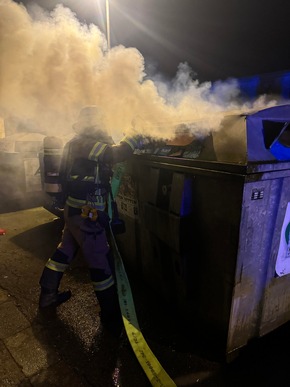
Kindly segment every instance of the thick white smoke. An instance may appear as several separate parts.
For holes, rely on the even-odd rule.
[[[1,87],[0,102],[0,116],[5,119],[10,116],[15,116],[27,121],[38,130],[51,135],[69,133],[81,107],[85,105],[98,105],[104,114],[106,127],[115,139],[120,139],[124,132],[130,131],[134,127],[145,134],[166,138],[172,137],[178,123],[185,123],[193,131],[202,135],[217,129],[225,112],[240,109],[238,105],[232,102],[239,93],[236,82],[223,83],[213,89],[210,82],[201,84],[196,80],[192,80],[189,67],[185,64],[180,64],[176,77],[170,85],[163,82],[147,79],[144,69],[144,58],[137,49],[120,46],[107,50],[107,43],[103,34],[95,25],[82,25],[69,9],[59,5],[50,14],[35,5],[30,14],[24,6],[15,3],[11,0],[0,0]]]

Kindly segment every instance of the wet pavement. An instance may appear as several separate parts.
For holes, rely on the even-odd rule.
[[[38,281],[46,261],[53,252],[60,238],[62,225],[60,220],[41,207],[6,213],[3,207],[0,216],[0,227],[6,229],[6,235],[0,235],[0,386],[42,386],[77,387],[88,386],[107,387],[111,386],[134,387],[145,387],[150,385],[132,350],[125,333],[118,341],[103,330],[98,315],[99,308],[90,283],[87,270],[82,258],[78,256],[72,266],[65,274],[61,285],[62,289],[71,288],[73,295],[71,300],[54,311],[39,313],[37,305],[39,293]],[[286,387],[290,386],[289,364],[290,358],[290,324],[285,325],[274,332],[249,344],[232,363],[227,364],[202,351],[200,344],[190,339],[174,312],[161,304],[140,281],[135,279],[128,273],[134,297],[136,310],[141,329],[150,347],[164,368],[178,386],[224,386],[229,387],[264,386]]]

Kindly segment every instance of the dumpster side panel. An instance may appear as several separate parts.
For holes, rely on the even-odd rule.
[[[135,200],[138,205],[138,216],[134,219],[126,214],[122,214],[127,226],[127,233],[120,237],[125,263],[137,270],[146,286],[155,292],[156,297],[168,304],[177,317],[183,321],[193,334],[206,339],[208,344],[216,347],[219,354],[228,356],[245,345],[252,339],[268,332],[290,319],[290,296],[289,275],[277,278],[275,274],[275,263],[286,206],[290,201],[290,171],[279,167],[267,172],[257,166],[255,173],[243,174],[211,169],[209,163],[207,170],[194,163],[181,166],[173,158],[159,161],[135,157],[131,163],[131,168],[129,172],[136,187]]]
[[[136,255],[135,262],[137,267],[137,260],[141,261],[143,281],[174,309],[179,312],[184,320],[198,328],[198,336],[203,330],[206,337],[222,337],[225,350],[232,295],[235,280],[236,255],[238,247],[242,197],[244,182],[244,176],[212,171],[205,171],[199,168],[184,168],[181,172],[172,159],[172,164],[151,165],[148,161],[144,163],[135,160],[136,164],[133,169],[133,175],[138,187],[139,217],[135,225],[138,229],[139,238],[136,244]],[[124,241],[123,245],[125,258],[128,262],[126,254],[130,250]],[[123,237],[128,242],[129,235]]]
[[[242,208],[242,216],[240,228],[240,237],[236,273],[236,280],[232,299],[233,299],[228,335],[227,352],[229,353],[247,344],[249,340],[259,335],[259,328],[261,319],[266,282],[267,271],[270,258],[272,239],[275,232],[275,221],[279,209],[282,189],[283,179],[275,179],[275,173],[267,175],[267,179],[263,180],[263,175],[256,175],[255,179],[251,175],[250,180],[256,180],[245,183]]]
[[[121,254],[126,255],[126,265],[128,269],[137,274],[141,274],[140,254],[136,247],[139,246],[140,242],[139,233],[140,235],[140,227],[139,223],[140,219],[139,212],[138,178],[138,172],[135,165],[126,163],[126,170],[122,176],[120,185],[116,199],[117,204],[120,217],[124,220],[126,228],[126,233],[118,235],[116,237]]]
[[[188,244],[184,235],[180,232],[188,220],[188,211],[189,205],[182,205],[188,202],[184,196],[185,186],[189,186],[185,175],[172,169],[155,168],[150,165],[139,164],[138,177],[139,186],[138,193],[140,201],[139,204],[140,215],[139,224],[140,229],[139,254],[141,258],[142,270],[143,278],[150,288],[156,291],[159,296],[166,302],[171,305],[172,309],[184,309],[184,297],[186,285],[184,255],[188,253]]]
[[[260,329],[259,336],[262,336],[270,332],[279,327],[290,320],[290,276],[288,275],[283,277],[279,278],[272,277],[272,278],[265,290],[265,298]]]
[[[289,172],[285,171],[285,176],[282,180],[281,196],[279,202],[277,216],[274,229],[273,240],[270,257],[267,269],[267,275],[264,298],[262,315],[259,334],[261,336],[275,329],[290,320],[290,274],[284,273],[286,274],[279,277],[275,271],[275,266],[279,251],[279,245],[284,238],[287,239],[287,235],[283,235],[285,230],[282,230],[284,221],[289,224],[289,216],[287,219],[286,214],[287,206],[290,201],[290,181]],[[289,239],[289,225],[286,229]],[[285,259],[289,259],[286,256]]]
[[[191,241],[193,248],[192,260],[196,260],[196,265],[191,268],[191,276],[197,280],[197,284],[194,288],[195,293],[191,294],[191,300],[195,300],[197,308],[193,314],[198,320],[200,329],[204,331],[210,340],[214,340],[218,337],[222,340],[225,350],[226,337],[230,313],[232,293],[235,279],[236,257],[238,247],[241,206],[244,178],[243,176],[233,176],[225,174],[218,174],[212,177],[195,174],[193,190],[193,202],[194,208]]]

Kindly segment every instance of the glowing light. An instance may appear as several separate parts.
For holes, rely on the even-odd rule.
[[[110,13],[109,0],[106,0],[106,25],[107,37],[108,49],[109,51],[111,47],[110,38]]]

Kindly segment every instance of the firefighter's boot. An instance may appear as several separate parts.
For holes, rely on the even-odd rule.
[[[95,292],[101,309],[100,316],[101,322],[104,328],[108,330],[113,336],[118,338],[121,334],[124,326],[121,312],[118,299],[117,291],[115,285],[114,285],[109,288],[105,290],[101,291]]]
[[[42,287],[41,286],[41,291],[39,299],[39,308],[42,309],[48,307],[56,307],[63,303],[67,301],[71,298],[71,292],[70,290],[62,292],[58,292],[57,290],[49,289]]]
[[[63,273],[61,272],[57,272],[46,267],[45,267],[40,280],[41,290],[39,300],[39,308],[41,309],[49,307],[56,307],[65,302],[69,300],[71,296],[71,292],[70,290],[62,292],[58,291],[59,286]]]

